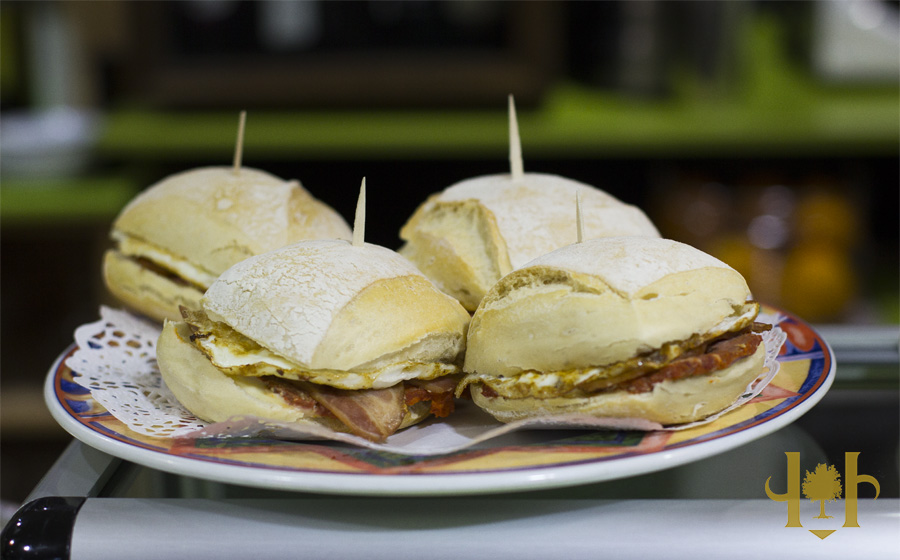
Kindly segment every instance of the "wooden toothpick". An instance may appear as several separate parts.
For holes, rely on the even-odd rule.
[[[242,157],[244,134],[246,119],[246,111],[241,111],[239,119],[239,123],[233,165],[233,170],[235,174],[239,174],[242,162]]]
[[[355,214],[352,243],[355,246],[361,246],[364,244],[365,224],[366,189],[366,180],[363,176]]]
[[[509,124],[509,155],[512,180],[516,181],[521,179],[524,173],[523,168],[523,163],[521,146],[514,100],[513,95],[510,94],[508,100]]]
[[[576,207],[577,239],[577,243],[582,243],[584,236],[584,226],[582,210],[581,195],[581,190],[577,188],[576,193]]]

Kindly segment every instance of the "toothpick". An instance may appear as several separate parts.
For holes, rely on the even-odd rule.
[[[524,173],[523,168],[522,152],[514,100],[513,96],[510,94],[508,98],[509,126],[509,155],[512,181],[516,181],[521,179]]]
[[[241,111],[239,120],[239,124],[235,151],[233,165],[233,170],[235,174],[239,174],[242,162],[242,157],[244,134],[246,119],[246,111]]]
[[[361,246],[364,244],[365,222],[366,190],[366,179],[363,177],[360,189],[355,215],[352,244],[355,246]]]
[[[584,224],[582,211],[581,194],[581,190],[577,188],[576,193],[576,211],[577,239],[577,243],[582,243],[584,236]]]

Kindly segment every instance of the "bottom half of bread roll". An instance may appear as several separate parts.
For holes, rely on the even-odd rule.
[[[158,342],[157,355],[159,369],[166,384],[182,405],[200,419],[211,422],[221,422],[237,416],[252,416],[264,420],[323,426],[339,432],[349,432],[373,441],[382,441],[394,432],[417,423],[430,416],[447,416],[454,408],[454,390],[459,376],[452,375],[429,380],[405,380],[386,388],[350,390],[336,388],[321,384],[269,375],[265,376],[235,375],[217,367],[192,341],[193,331],[188,323],[166,321]]]
[[[475,404],[503,422],[543,416],[581,414],[594,417],[644,419],[667,426],[700,420],[730,406],[764,370],[766,350],[759,334],[747,332],[730,344],[727,351],[717,351],[714,345],[707,351],[683,356],[663,366],[634,376],[622,375],[620,382],[594,388],[563,391],[554,390],[552,374],[525,374],[521,380],[469,374],[458,387],[458,395],[468,388]]]
[[[110,293],[128,307],[158,321],[166,319],[177,320],[181,318],[179,307],[198,308],[205,288],[184,280],[175,274],[153,264],[147,260],[127,256],[115,250],[109,250],[104,254],[103,271],[104,281]]]

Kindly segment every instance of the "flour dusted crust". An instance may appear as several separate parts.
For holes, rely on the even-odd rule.
[[[350,239],[351,231],[344,219],[330,207],[313,197],[297,181],[285,181],[268,173],[251,168],[204,167],[172,175],[146,189],[125,206],[113,224],[111,235],[117,246],[104,261],[104,278],[111,293],[133,308],[157,320],[180,318],[178,304],[196,308],[200,295],[218,275],[232,265],[248,257],[303,239],[328,238]],[[136,261],[126,262],[128,258],[145,259],[181,276],[187,283],[178,281],[153,269],[143,268]]]
[[[705,333],[746,312],[750,291],[741,275],[720,261],[690,246],[667,239],[643,237],[620,237],[594,239],[562,248],[538,258],[501,279],[483,299],[470,324],[464,370],[495,375],[514,375],[527,370],[546,372],[606,365],[627,359],[639,353],[660,347],[663,343],[684,340],[694,334]]]
[[[640,209],[623,203],[605,192],[583,183],[555,175],[527,173],[518,181],[507,174],[482,176],[460,182],[431,197],[421,205],[401,230],[400,237],[406,241],[400,252],[409,258],[439,286],[458,299],[470,310],[474,310],[484,293],[502,276],[539,256],[576,241],[575,192],[581,192],[585,239],[613,236],[659,236],[659,232]]]
[[[447,202],[477,199],[495,218],[499,232],[506,245],[510,266],[517,268],[539,256],[576,241],[575,203],[576,191],[580,191],[584,222],[584,238],[632,235],[659,236],[658,232],[643,212],[590,185],[556,175],[528,173],[519,181],[513,181],[509,175],[494,175],[470,179],[452,186],[439,195],[438,200]]]
[[[702,276],[707,273],[713,273],[718,269],[725,272],[737,282],[737,287],[747,294],[746,284],[737,272],[720,260],[689,245],[669,239],[621,236],[615,238],[569,245],[549,254],[542,255],[530,262],[527,266],[547,266],[595,276],[626,298],[645,297],[642,292],[649,286],[680,273],[690,273]],[[714,285],[707,292],[714,291],[720,286]]]
[[[266,386],[260,378],[227,375],[213,365],[189,340],[191,333],[188,324],[166,321],[158,341],[157,354],[160,373],[167,386],[182,405],[200,419],[211,422],[224,421],[234,416],[255,416],[267,420],[324,426],[336,431],[347,431],[346,426],[332,416],[320,416],[311,411],[288,405]],[[399,429],[416,423],[428,416],[428,407],[417,406],[409,409]]]
[[[641,418],[667,425],[680,424],[700,420],[731,405],[762,370],[765,358],[765,347],[761,344],[754,354],[712,374],[672,381],[664,381],[655,385],[651,392],[631,394],[621,390],[580,398],[554,398],[544,399],[532,398],[510,399],[499,397],[488,398],[482,395],[481,385],[471,385],[471,393],[474,403],[502,422],[511,422],[525,418],[569,414],[579,414],[608,418]]]
[[[351,232],[343,218],[327,205],[315,199],[296,181],[286,181],[260,170],[244,167],[236,171],[229,167],[208,167],[195,169],[170,176],[143,191],[124,208],[113,225],[113,231],[120,235],[132,236],[152,244],[161,250],[188,260],[216,276],[235,263],[249,256],[267,251],[301,239],[314,238],[350,238]]]
[[[411,263],[393,251],[371,244],[356,246],[341,240],[311,240],[297,243],[242,261],[222,274],[211,286],[202,300],[202,306],[212,319],[223,323],[269,349],[299,365],[307,368],[348,370],[396,360],[433,361],[455,357],[463,351],[469,316],[458,302],[437,290]]]

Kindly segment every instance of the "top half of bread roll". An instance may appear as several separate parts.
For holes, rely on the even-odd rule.
[[[469,315],[456,300],[441,292],[409,262],[394,251],[372,244],[355,245],[342,240],[312,240],[295,243],[245,260],[228,269],[208,289],[201,302],[210,319],[226,324],[235,331],[303,368],[338,370],[364,369],[393,362],[452,360],[458,357],[464,348]]]
[[[266,172],[246,167],[238,168],[219,166],[199,168],[172,175],[147,188],[126,205],[113,224],[111,235],[124,254],[153,259],[154,253],[198,267],[200,275],[216,276],[240,260],[302,239],[319,238],[350,238],[351,232],[345,220],[329,206],[315,198],[296,181],[286,181]]]
[[[642,237],[615,237],[589,240],[567,246],[537,258],[502,278],[481,301],[470,325],[465,370],[497,375],[515,375],[527,370],[544,372],[608,365],[657,348],[665,343],[682,341],[693,336],[728,330],[737,323],[753,321],[758,308],[743,277],[725,263],[688,245],[667,239]]]

